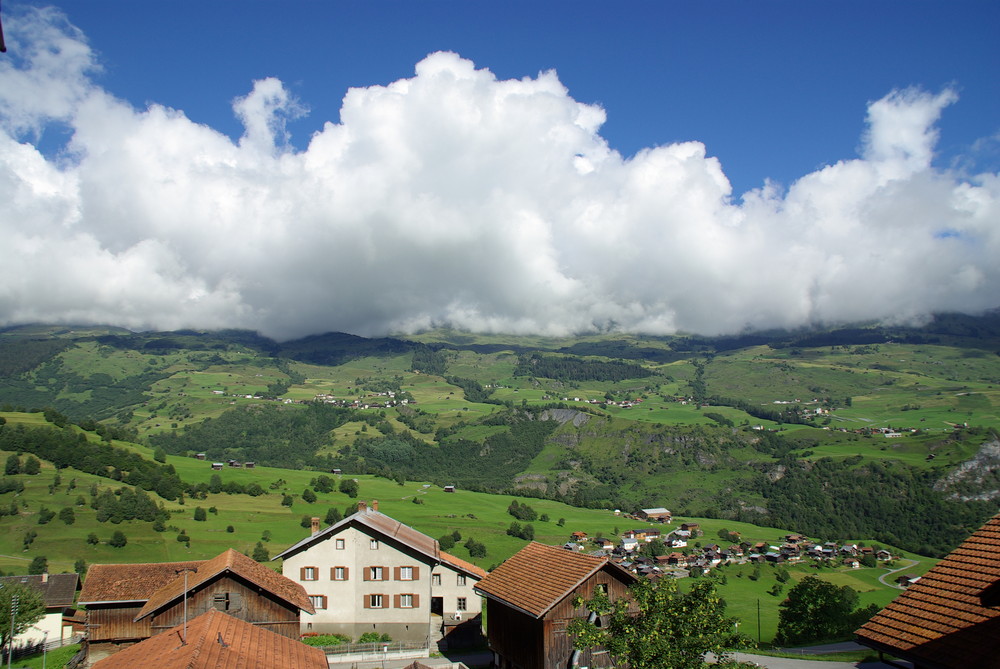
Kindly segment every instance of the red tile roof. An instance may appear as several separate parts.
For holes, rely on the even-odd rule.
[[[1000,514],[998,514],[857,631],[857,639],[860,643],[929,668],[995,666],[1000,653],[1000,608],[992,595],[1000,585]]]
[[[92,665],[93,669],[133,669],[137,667],[152,669],[286,669],[291,666],[300,669],[328,669],[328,662],[322,650],[245,622],[213,609],[188,622],[185,643],[183,624],[124,649]]]
[[[89,567],[79,598],[80,605],[108,602],[135,602],[148,600],[154,593],[165,585],[176,579],[178,570],[196,568],[205,561],[187,561],[170,563],[111,564],[96,564]]]
[[[628,582],[636,580],[633,575],[602,557],[596,557],[538,543],[533,541],[491,572],[475,586],[475,590],[486,597],[499,600],[539,619],[592,575],[604,568],[618,570]]]
[[[199,565],[193,573],[184,573],[176,574],[174,579],[152,594],[137,616],[136,621],[151,614],[181,597],[185,590],[185,579],[188,592],[226,572],[234,574],[308,613],[313,614],[315,611],[303,587],[299,584],[232,549],[228,549],[218,556]]]
[[[469,574],[479,579],[483,578],[488,574],[485,570],[471,563],[443,551],[439,551],[439,556],[441,561]]]

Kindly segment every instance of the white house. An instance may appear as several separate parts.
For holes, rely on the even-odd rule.
[[[6,584],[18,584],[30,587],[41,594],[45,607],[45,613],[42,618],[16,637],[14,641],[15,646],[33,645],[45,641],[67,640],[74,635],[69,622],[63,618],[72,614],[74,600],[80,585],[78,574],[51,574],[46,573],[38,575],[0,577],[0,587]]]
[[[394,640],[435,642],[447,635],[449,645],[459,645],[466,637],[478,636],[482,600],[472,589],[487,572],[472,564],[442,551],[436,540],[379,512],[375,500],[370,508],[362,501],[357,512],[320,531],[318,518],[313,519],[312,534],[276,556],[283,559],[282,574],[305,587],[316,611],[315,615],[301,614],[301,631],[325,634],[339,633],[356,639],[365,632],[387,633]]]

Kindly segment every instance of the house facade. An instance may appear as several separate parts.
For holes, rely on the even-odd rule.
[[[14,641],[14,646],[27,646],[41,643],[46,640],[53,641],[65,640],[73,637],[73,630],[67,619],[72,615],[76,593],[79,589],[79,576],[75,574],[51,574],[46,573],[38,575],[0,577],[0,587],[7,583],[24,585],[37,591],[41,594],[45,607],[45,613],[42,618],[16,637]]]
[[[301,631],[323,634],[343,634],[355,639],[367,632],[388,633],[393,640],[436,642],[446,636],[454,646],[466,635],[478,636],[482,600],[472,589],[486,573],[474,565],[441,551],[437,541],[379,512],[376,500],[370,507],[362,501],[357,512],[320,531],[318,519],[314,519],[312,534],[275,557],[283,559],[282,574],[304,587],[316,612],[301,617]]]
[[[610,667],[613,660],[601,649],[575,650],[567,628],[573,618],[589,618],[590,612],[573,604],[577,596],[590,600],[601,589],[613,601],[630,595],[628,587],[637,580],[633,574],[604,558],[570,552],[562,548],[532,542],[492,571],[477,585],[477,591],[485,597],[489,647],[494,654],[493,666],[499,669],[564,669],[568,667]]]

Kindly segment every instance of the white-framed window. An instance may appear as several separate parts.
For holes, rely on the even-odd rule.
[[[379,548],[379,542],[378,540],[373,538],[374,539],[370,539],[370,549],[373,550],[378,550]]]
[[[441,575],[436,573],[432,575],[432,585],[436,586],[440,586],[441,584]]]
[[[341,538],[337,538],[335,541],[335,548],[338,550],[344,550],[345,548],[345,539]]]
[[[413,566],[404,566],[400,567],[399,576],[399,580],[409,581],[414,579],[413,572]]]
[[[314,581],[318,580],[318,568],[313,566],[309,566],[300,568],[300,581]]]
[[[466,576],[463,574],[458,574],[457,577],[457,585],[460,586],[465,586],[466,584]]]
[[[309,599],[314,609],[319,610],[325,610],[327,607],[327,596],[323,595],[309,595]]]
[[[400,594],[400,599],[399,608],[414,608],[414,598],[413,594]]]
[[[456,609],[458,611],[467,611],[467,598],[461,597],[457,598]]]
[[[384,568],[380,566],[369,567],[369,580],[374,581],[379,581],[384,580]]]
[[[336,566],[331,569],[331,580],[338,581],[344,581],[348,580],[349,572],[349,568],[344,566]]]
[[[376,608],[380,609],[385,607],[386,596],[382,594],[371,594],[366,596],[366,608]]]

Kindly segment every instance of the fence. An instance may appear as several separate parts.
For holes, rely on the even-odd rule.
[[[15,646],[11,654],[11,659],[16,660],[24,657],[38,654],[68,645],[79,643],[83,638],[80,633],[64,639],[56,639],[40,642]],[[9,648],[4,647],[0,653],[2,660],[6,661],[8,657]]]
[[[396,653],[408,651],[428,650],[428,644],[424,642],[412,642],[395,641],[391,642],[353,643],[321,647],[327,655],[341,655],[357,653],[368,654],[375,653],[380,656],[387,653]]]

